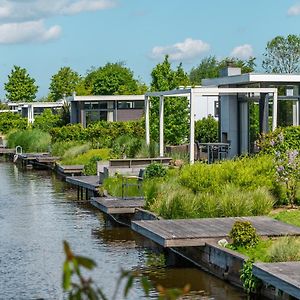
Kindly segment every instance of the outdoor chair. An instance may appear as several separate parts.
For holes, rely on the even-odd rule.
[[[122,199],[128,199],[127,195],[128,193],[128,187],[132,186],[136,186],[139,192],[140,197],[143,197],[142,182],[143,184],[144,174],[145,169],[140,169],[138,176],[132,175],[126,176],[122,176]],[[136,179],[136,182],[129,181],[132,179]]]

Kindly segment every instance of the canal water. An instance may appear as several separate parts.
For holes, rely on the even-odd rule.
[[[191,283],[191,291],[190,296],[184,299],[242,299],[246,297],[240,291],[225,283],[195,268],[188,267],[174,268],[165,267],[163,256],[156,253],[153,249],[147,248],[148,241],[127,228],[119,227],[112,224],[99,212],[89,205],[76,202],[76,192],[53,174],[45,171],[23,171],[10,163],[0,162],[0,299],[67,299],[61,288],[62,266],[64,260],[63,245],[63,240],[67,240],[76,254],[87,256],[95,260],[97,264],[96,269],[90,275],[111,299],[121,269],[130,270],[138,270],[147,276],[155,285],[160,284],[165,287],[182,287],[187,283]],[[144,299],[143,293],[138,281],[130,292],[128,299]],[[121,291],[116,299],[124,299]],[[155,298],[157,294],[153,291],[150,298]]]

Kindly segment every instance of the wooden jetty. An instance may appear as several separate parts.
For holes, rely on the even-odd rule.
[[[98,176],[68,176],[65,181],[77,187],[77,200],[83,200],[84,196],[84,190],[85,192],[85,199],[88,200],[89,198],[90,191],[92,195],[92,196],[96,196],[98,193],[98,188],[100,185]]]
[[[107,214],[131,214],[135,213],[136,209],[140,208],[144,208],[143,207],[145,203],[143,199],[125,199],[127,200],[122,199],[103,197],[96,197],[98,198],[93,197],[91,200],[91,204],[97,208],[101,211]]]
[[[282,262],[278,263],[255,263],[253,266],[253,274],[264,282],[269,284],[294,297],[297,299],[300,299],[300,262]]]
[[[85,165],[62,165],[56,164],[57,172],[64,176],[70,176],[81,175],[83,174],[84,166]]]
[[[7,154],[15,154],[16,152],[16,150],[14,149],[7,149],[9,148],[0,147],[0,155]]]
[[[67,182],[73,185],[77,186],[94,191],[96,191],[99,186],[100,186],[99,181],[99,177],[97,176],[72,176],[66,178],[66,182]]]
[[[300,227],[293,226],[273,219],[268,217],[258,216],[260,217],[242,217],[220,218],[189,219],[167,220],[135,221],[132,222],[131,226],[133,230],[150,239],[163,247],[178,247],[203,246],[208,242],[214,242],[223,238],[228,238],[231,229],[235,221],[239,220],[244,221],[250,221],[257,231],[258,235],[265,237],[273,237],[289,235],[300,236]]]

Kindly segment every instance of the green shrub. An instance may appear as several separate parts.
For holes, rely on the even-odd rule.
[[[63,160],[64,164],[73,164],[71,163],[67,163],[68,161],[72,161],[75,157],[86,152],[90,149],[90,145],[88,144],[81,144],[83,145],[78,145],[70,148],[65,152],[63,156]]]
[[[119,137],[113,142],[112,146],[112,150],[115,156],[119,158],[135,158],[140,151],[142,147],[143,141],[141,138],[136,138],[131,136],[125,135]]]
[[[125,135],[129,136],[133,138],[144,138],[144,122],[142,121],[115,122],[100,121],[90,124],[89,124],[87,128],[83,128],[80,124],[74,124],[65,126],[58,128],[54,128],[50,130],[53,142],[68,141],[74,141],[87,142],[91,143],[93,148],[102,148],[111,147],[113,142],[119,137]]]
[[[247,248],[255,246],[258,243],[259,239],[258,234],[257,236],[256,230],[251,223],[252,222],[246,221],[236,221],[233,226],[231,230],[229,235],[233,242],[232,244],[235,248],[239,247],[243,247]]]
[[[15,131],[9,134],[7,138],[8,140],[8,147],[13,148],[14,148],[19,145],[23,148],[23,152],[48,152],[50,148],[51,137],[49,134],[38,129],[34,129],[32,130],[27,130]]]
[[[145,177],[147,179],[153,178],[157,177],[157,178],[166,176],[167,172],[166,168],[161,164],[159,163],[151,163],[150,165],[146,167],[145,172],[144,178]]]
[[[284,153],[288,150],[296,149],[300,149],[300,126],[290,126],[288,127],[278,128],[274,131],[262,136],[259,141],[258,145],[263,153],[269,153],[273,154],[279,151],[279,152]]]
[[[103,159],[99,156],[96,155],[91,157],[87,164],[84,165],[84,174],[87,175],[96,175],[97,173],[97,161],[99,161]]]
[[[84,145],[78,146],[70,149],[66,152],[63,158],[62,163],[68,165],[85,165],[89,164],[91,160],[95,157],[99,157],[102,158],[98,160],[109,160],[110,158],[110,149],[90,149],[89,151],[89,146],[90,145],[86,144]]]
[[[24,130],[27,128],[28,122],[27,118],[23,118],[18,114],[10,112],[5,112],[7,113],[1,113],[0,116],[0,133],[5,134],[6,134],[13,130]]]
[[[202,118],[202,119],[195,122],[195,139],[201,143],[218,142],[218,122],[215,118],[210,115],[206,118]]]
[[[256,292],[257,288],[262,284],[261,280],[254,276],[252,270],[254,261],[250,259],[245,262],[244,263],[241,272],[240,278],[243,283],[243,287],[244,289],[248,294]]]
[[[63,142],[58,142],[51,144],[51,154],[54,156],[58,156],[62,157],[65,153],[65,152],[71,148],[82,145],[83,144],[77,141],[65,141]]]
[[[40,115],[35,117],[35,122],[34,120],[33,128],[39,129],[45,132],[49,132],[52,128],[57,127],[62,125],[62,120],[60,115],[58,114],[53,114],[51,109],[45,109],[43,113]]]
[[[285,237],[280,239],[279,239],[273,243],[268,252],[270,259],[271,263],[272,262],[297,261],[300,260],[300,240],[299,238],[291,237]]]

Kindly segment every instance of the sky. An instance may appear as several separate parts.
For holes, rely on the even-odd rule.
[[[110,62],[125,62],[127,66],[133,70],[135,77],[149,85],[151,78],[151,71],[156,64],[162,61],[165,54],[169,54],[173,65],[177,66],[181,61],[187,73],[194,66],[198,65],[203,58],[212,55],[220,59],[230,56],[246,59],[252,56],[257,57],[257,70],[261,71],[261,61],[267,42],[278,35],[300,34],[300,0],[255,0],[249,1],[231,0],[83,0],[0,0],[0,100],[5,97],[4,84],[14,65],[26,68],[31,76],[35,79],[39,87],[38,98],[47,95],[51,78],[62,66],[68,66],[82,75],[93,66],[98,67]]]

